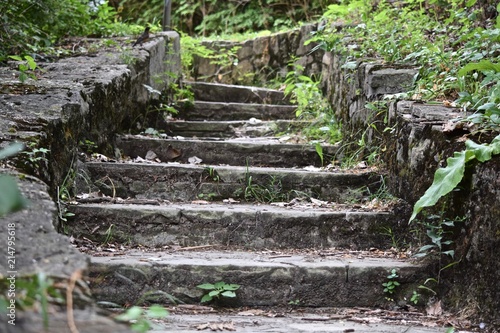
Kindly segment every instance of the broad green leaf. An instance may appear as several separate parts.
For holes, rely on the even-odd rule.
[[[224,291],[221,295],[225,297],[233,298],[236,297],[236,293],[233,291]]]
[[[2,189],[0,192],[0,217],[12,212],[19,210],[25,207],[27,203],[26,199],[22,195],[19,189],[15,180],[11,176],[5,175],[0,175],[0,189]]]
[[[30,69],[33,70],[37,67],[35,60],[30,56],[25,56],[26,61]]]
[[[494,138],[490,144],[491,148],[492,146],[492,151],[493,155],[495,155],[500,154],[500,134]]]
[[[206,283],[204,284],[199,285],[196,287],[202,289],[207,290],[212,290],[217,288],[212,284],[208,283]]]
[[[213,298],[208,294],[207,294],[203,296],[201,300],[201,303],[210,302]]]
[[[224,286],[224,290],[238,290],[240,287],[240,285],[236,284],[228,284]]]
[[[323,149],[320,143],[318,142],[315,144],[315,148],[316,152],[318,155],[321,161],[321,165],[325,164],[324,163]]]
[[[432,185],[427,190],[421,198],[415,203],[412,215],[410,218],[410,223],[423,208],[435,205],[439,199],[453,190],[460,182],[464,175],[466,161],[467,162],[475,158],[474,152],[466,150],[461,152],[455,152],[453,157],[447,158],[447,165],[445,168],[441,168],[436,171]]]
[[[211,291],[207,294],[211,297],[218,296],[220,294],[220,290],[213,290]]]
[[[460,77],[464,76],[470,72],[473,71],[489,71],[500,72],[500,64],[498,63],[492,63],[492,62],[488,60],[484,60],[477,63],[470,63],[463,67],[463,68],[459,70],[458,75]]]
[[[0,160],[14,155],[18,153],[23,150],[24,146],[22,143],[16,142],[9,145],[9,146],[4,149],[0,151]]]
[[[166,317],[169,313],[163,306],[159,305],[152,305],[146,312],[146,316],[149,318],[161,318]]]
[[[467,140],[465,144],[467,149],[468,150],[472,151],[475,156],[480,162],[484,162],[490,160],[493,152],[493,147],[486,145],[482,144],[478,144],[471,140]]]
[[[17,61],[23,61],[23,59],[19,56],[13,55],[15,56],[9,56],[9,58],[10,58]]]
[[[126,321],[137,320],[142,315],[143,311],[140,307],[136,306],[134,306],[130,308],[125,312],[117,316],[116,319],[122,321]]]

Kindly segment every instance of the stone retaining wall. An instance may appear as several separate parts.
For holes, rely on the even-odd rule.
[[[405,101],[389,102],[386,107],[374,110],[366,107],[367,103],[379,100],[385,95],[403,92],[412,81],[415,70],[410,68],[392,67],[375,63],[358,63],[355,70],[342,69],[343,62],[338,56],[327,53],[323,59],[323,88],[343,125],[344,140],[354,151],[360,138],[365,140],[367,153],[377,150],[388,167],[388,184],[393,194],[413,204],[421,197],[432,182],[436,169],[446,165],[446,159],[456,151],[463,151],[466,131],[459,129],[449,132],[443,131],[443,125],[463,114],[457,109]],[[457,264],[441,272],[441,285],[435,289],[440,292],[445,309],[459,313],[477,323],[484,322],[492,333],[500,326],[500,286],[497,282],[500,277],[500,263],[497,258],[500,245],[500,156],[496,155],[491,161],[484,163],[473,163],[466,171],[465,177],[456,190],[438,204],[433,212],[444,210],[446,218],[465,217],[465,221],[451,230]],[[471,136],[475,141],[490,142],[493,135]]]
[[[273,34],[241,42],[230,43],[213,41],[204,43],[208,48],[220,53],[233,48],[237,50],[235,59],[229,63],[215,65],[211,59],[196,57],[193,66],[193,73],[194,79],[229,84],[253,85],[260,86],[276,78],[282,82],[287,73],[292,69],[290,65],[293,59],[303,67],[305,75],[321,75],[321,61],[323,54],[322,50],[311,52],[315,44],[303,45],[311,36],[311,32],[317,29],[317,24],[307,24],[298,29],[287,32]]]
[[[67,279],[74,273],[88,268],[88,258],[71,245],[68,237],[56,232],[58,213],[55,203],[58,189],[68,185],[64,178],[80,176],[68,171],[76,166],[79,142],[89,140],[96,144],[101,151],[113,155],[115,133],[138,129],[136,123],[143,123],[149,112],[148,107],[158,100],[158,95],[149,92],[145,85],[161,90],[169,85],[174,78],[170,74],[177,73],[180,78],[180,42],[177,33],[160,33],[142,48],[130,49],[130,45],[112,49],[102,49],[96,54],[62,59],[54,63],[38,64],[46,70],[37,81],[30,80],[22,84],[17,80],[15,69],[0,67],[0,148],[16,140],[35,143],[37,148],[50,149],[45,158],[28,167],[20,161],[22,168],[46,182],[50,188],[35,177],[19,174],[0,166],[0,174],[9,173],[17,180],[22,194],[30,201],[27,208],[0,218],[0,234],[7,235],[7,226],[15,225],[16,239],[16,278],[41,272],[54,276],[63,281],[60,285],[66,285]],[[88,305],[85,309],[75,309],[73,315],[76,322],[94,332],[132,332],[127,326],[118,324],[96,313],[87,297],[79,306]],[[39,315],[18,309],[16,326],[10,325],[4,319],[0,324],[0,332],[36,332],[45,331]],[[49,313],[50,333],[67,332],[66,315],[61,307],[61,312]],[[1,274],[15,269],[6,267],[6,260],[0,264],[0,281],[6,277]],[[7,237],[1,237],[0,248],[7,249]],[[128,65],[123,62],[137,58]]]

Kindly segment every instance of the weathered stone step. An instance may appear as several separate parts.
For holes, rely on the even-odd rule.
[[[90,162],[85,164],[85,173],[88,177],[84,180],[79,178],[81,192],[92,192],[96,188],[106,195],[124,198],[159,199],[174,201],[190,201],[199,199],[212,200],[219,200],[231,198],[241,200],[246,198],[251,201],[258,199],[257,195],[261,194],[270,200],[256,200],[259,201],[288,201],[297,197],[311,197],[316,199],[339,203],[361,201],[378,190],[381,183],[381,176],[372,172],[359,172],[355,173],[316,171],[297,169],[232,166],[219,166],[184,164],[177,164],[115,163]]]
[[[314,145],[308,144],[297,144],[281,143],[279,139],[273,138],[212,139],[182,139],[161,139],[139,136],[125,135],[117,137],[117,147],[122,150],[123,154],[133,158],[140,157],[145,158],[148,151],[153,151],[162,162],[174,161],[188,164],[188,159],[195,156],[201,159],[203,164],[223,164],[239,166],[277,166],[282,167],[321,166],[321,159],[316,150]],[[338,150],[337,146],[327,145],[322,145],[324,162],[335,157]]]
[[[187,120],[238,120],[254,118],[264,120],[289,119],[295,119],[296,106],[292,105],[251,104],[243,103],[230,103],[220,102],[196,101],[192,104],[184,104],[178,107],[179,112],[178,117]]]
[[[311,205],[298,205],[290,207],[280,207],[272,205],[228,204],[170,204],[154,205],[128,204],[126,200],[121,204],[82,204],[70,206],[68,210],[76,215],[65,224],[69,232],[76,237],[85,237],[98,242],[112,241],[134,245],[141,245],[151,247],[159,247],[169,245],[196,246],[204,245],[223,246],[235,246],[250,249],[281,248],[312,248],[345,247],[354,249],[387,248],[391,246],[391,238],[386,234],[389,229],[397,238],[404,233],[407,224],[401,223],[400,218],[391,212],[354,211],[347,208],[316,208]]]
[[[154,299],[154,303],[170,303],[167,293],[185,303],[198,303],[205,292],[195,287],[203,283],[222,282],[241,285],[236,297],[227,305],[238,306],[275,306],[284,305],[299,299],[302,306],[367,307],[376,307],[387,303],[382,284],[387,282],[387,276],[393,268],[397,270],[399,285],[397,289],[398,295],[403,299],[403,295],[409,298],[418,286],[417,281],[425,280],[427,276],[421,266],[397,259],[348,256],[322,255],[303,253],[284,255],[277,255],[267,252],[210,251],[198,252],[180,251],[176,252],[148,252],[136,250],[121,256],[104,257],[98,256],[91,257],[91,267],[89,272],[90,286],[97,300],[112,302],[119,304],[133,304],[139,300],[147,301],[148,292]]]
[[[170,314],[164,319],[154,319],[160,328],[155,329],[154,333],[168,333],[172,332],[193,333],[199,333],[202,328],[214,330],[219,329],[243,333],[340,333],[344,332],[369,333],[440,333],[449,332],[450,327],[443,327],[438,318],[426,316],[419,312],[395,311],[367,308],[341,308],[337,307],[319,308],[308,308],[300,307],[300,301],[298,308],[291,305],[275,308],[237,309],[231,312],[226,309],[219,310],[208,307],[190,307],[189,305],[169,306]]]
[[[268,121],[263,121],[253,118],[248,120],[234,121],[185,121],[179,120],[173,121],[169,121],[166,128],[166,132],[174,136],[193,137],[232,138],[240,137],[265,137],[274,136],[279,133],[287,132],[294,129],[297,130],[306,126],[308,122],[286,120]]]
[[[274,104],[290,104],[289,98],[285,97],[283,91],[271,89],[261,88],[250,86],[245,86],[200,82],[185,82],[185,85],[190,87],[193,91],[195,100],[200,101],[206,101],[232,103]]]

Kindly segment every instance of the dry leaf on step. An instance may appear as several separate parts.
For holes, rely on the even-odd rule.
[[[441,305],[441,301],[439,300],[427,306],[426,311],[427,315],[434,316],[440,316],[443,312]]]

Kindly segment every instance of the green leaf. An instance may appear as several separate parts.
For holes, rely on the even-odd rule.
[[[467,140],[465,144],[467,149],[473,152],[475,156],[480,162],[484,162],[490,160],[493,153],[493,147],[488,145],[480,144],[478,144],[471,140]]]
[[[320,143],[318,141],[315,145],[315,148],[316,152],[320,158],[321,162],[321,165],[325,164],[324,163],[323,149]]]
[[[233,291],[225,291],[221,293],[222,296],[232,298],[236,297],[236,293]]]
[[[218,297],[221,292],[220,290],[213,290],[211,291],[207,294],[211,297]]]
[[[472,71],[489,71],[500,72],[500,64],[498,63],[492,63],[492,62],[488,60],[484,60],[477,63],[470,63],[465,66],[461,69],[459,71],[457,76],[462,77]]]
[[[24,144],[18,142],[14,142],[4,149],[0,151],[0,160],[14,155],[18,153],[24,149]]]
[[[122,321],[128,321],[135,320],[139,319],[143,312],[142,308],[141,308],[137,306],[134,306],[130,308],[125,312],[117,316],[116,319]]]
[[[240,287],[240,285],[236,284],[228,284],[224,285],[223,289],[226,290],[238,290]]]
[[[19,56],[15,55],[13,56],[9,56],[9,58],[10,58],[17,61],[23,61],[23,59]]]
[[[217,288],[212,284],[208,283],[206,283],[204,284],[199,285],[196,287],[202,289],[207,290],[212,290]]]
[[[0,218],[8,213],[16,211],[21,209],[25,207],[27,203],[26,199],[22,195],[17,185],[16,181],[12,177],[5,175],[0,175],[0,189],[2,189],[0,192]]]
[[[30,69],[33,70],[37,67],[35,60],[34,61],[33,57],[26,55],[28,56],[25,56],[26,61]]]
[[[415,203],[412,215],[410,218],[409,222],[411,222],[423,208],[435,205],[439,199],[453,190],[460,182],[464,175],[465,167],[465,163],[475,158],[474,152],[466,150],[461,152],[455,152],[453,157],[447,158],[447,165],[445,168],[441,168],[436,171],[432,185],[428,188],[422,197]]]
[[[201,300],[201,303],[203,303],[212,301],[213,298],[208,294],[207,294],[203,296]]]
[[[221,281],[217,282],[214,285],[215,289],[222,290],[223,290],[225,285],[226,285],[225,282]]]
[[[500,154],[500,134],[494,138],[490,144],[490,145],[493,149],[492,150],[493,155],[495,155]]]
[[[163,306],[159,305],[152,305],[146,312],[146,316],[149,318],[161,318],[166,317],[169,313]]]

